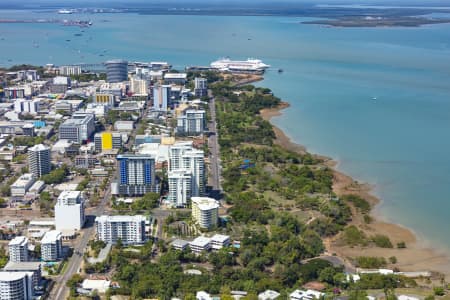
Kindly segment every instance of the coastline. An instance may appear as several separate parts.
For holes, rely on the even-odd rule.
[[[388,269],[397,268],[403,271],[427,271],[438,272],[445,275],[446,279],[450,281],[450,255],[444,251],[431,247],[417,236],[412,229],[407,228],[401,225],[384,221],[376,207],[383,202],[372,193],[373,187],[367,183],[360,183],[348,175],[336,169],[338,162],[328,157],[312,154],[323,159],[326,165],[334,171],[333,190],[337,195],[351,194],[356,194],[366,199],[371,205],[371,210],[370,215],[373,221],[369,224],[365,223],[361,214],[353,212],[353,219],[349,224],[354,225],[369,235],[380,234],[388,236],[395,248],[361,247],[354,247],[338,245],[336,241],[339,235],[331,238],[323,239],[327,254],[335,254],[343,259],[348,261],[348,257],[367,256],[378,256],[388,258],[394,255],[398,261],[395,265],[389,264]],[[306,147],[296,143],[279,128],[272,123],[273,128],[276,135],[275,145],[276,144],[294,152],[303,153],[307,152]],[[274,117],[282,115],[282,111],[290,106],[288,102],[283,102],[276,108],[260,110],[260,114],[263,119],[269,121]],[[406,242],[407,249],[399,249],[394,246],[399,242]]]

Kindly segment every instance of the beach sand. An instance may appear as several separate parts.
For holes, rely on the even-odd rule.
[[[426,247],[424,241],[420,241],[412,230],[408,229],[397,224],[389,223],[382,221],[381,218],[374,213],[374,207],[380,204],[380,200],[371,193],[373,187],[368,184],[362,184],[356,181],[351,177],[336,170],[337,162],[323,156],[319,156],[326,161],[324,162],[334,170],[334,175],[333,190],[337,195],[352,194],[357,194],[369,201],[372,206],[372,212],[371,216],[374,220],[369,224],[365,223],[361,214],[354,213],[353,219],[350,224],[353,224],[362,230],[369,236],[377,234],[382,234],[388,236],[395,247],[390,249],[374,247],[352,247],[339,245],[336,241],[338,237],[329,238],[324,241],[328,253],[334,253],[346,260],[352,257],[363,256],[376,256],[388,258],[394,256],[398,259],[398,263],[388,265],[389,269],[397,268],[402,271],[428,271],[437,272],[445,275],[447,281],[450,280],[450,258],[449,254],[439,250]],[[305,153],[307,149],[303,146],[295,143],[278,127],[274,126],[276,137],[275,143],[289,150],[301,153]],[[261,115],[264,119],[269,121],[272,117],[282,115],[281,110],[289,107],[289,103],[283,102],[278,108],[272,109],[265,109],[261,111]],[[398,242],[405,242],[407,249],[399,249],[395,248]]]

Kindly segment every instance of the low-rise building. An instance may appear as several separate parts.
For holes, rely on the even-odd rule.
[[[179,250],[182,251],[186,249],[189,245],[189,242],[184,240],[178,239],[174,239],[176,240],[172,241],[171,245],[175,250]]]
[[[230,245],[230,236],[226,235],[216,234],[215,235],[211,237],[211,248],[214,250],[219,250]]]
[[[28,191],[30,187],[34,184],[35,180],[36,180],[34,175],[30,173],[26,173],[28,174],[24,174],[17,179],[11,186],[11,196],[18,197],[23,197]]]
[[[280,293],[276,291],[272,290],[267,290],[259,294],[258,295],[258,300],[273,300],[277,299],[280,295]]]
[[[191,251],[197,254],[199,254],[204,251],[209,251],[211,248],[211,239],[204,236],[200,236],[198,237],[189,243],[189,244]]]
[[[307,289],[309,290],[301,290],[297,289],[289,295],[290,299],[291,300],[305,300],[322,299],[325,295],[326,294],[318,291]]]

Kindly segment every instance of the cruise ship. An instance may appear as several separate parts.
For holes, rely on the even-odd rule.
[[[223,71],[253,73],[253,72],[260,73],[264,72],[271,65],[264,64],[261,60],[257,59],[250,58],[245,61],[234,61],[228,58],[224,58],[213,62],[210,64],[211,68],[216,69]]]

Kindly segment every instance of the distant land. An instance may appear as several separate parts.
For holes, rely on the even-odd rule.
[[[337,27],[399,27],[418,27],[424,25],[446,23],[450,23],[450,19],[433,19],[422,17],[364,17],[357,16],[353,17],[345,17],[334,19],[322,19],[311,21],[304,21],[300,23],[305,24],[316,24],[327,25]]]
[[[65,1],[57,4],[47,1],[32,1],[26,4],[20,3],[0,3],[0,9],[21,9],[47,13],[56,12],[61,9],[69,9],[75,14],[122,13],[134,13],[144,15],[204,15],[227,16],[277,16],[318,18],[316,20],[304,21],[303,24],[319,24],[342,27],[415,27],[428,24],[450,23],[450,6],[437,5],[433,6],[417,5],[411,6],[399,5],[389,6],[382,2],[378,5],[335,5],[306,2],[268,2],[256,3],[252,1],[234,2],[228,3],[217,1],[209,3],[194,1],[171,1],[163,3],[155,1],[143,2],[123,2],[119,1],[109,2],[97,2],[84,5],[84,1]],[[430,17],[430,14],[447,14],[449,17],[436,18]]]

